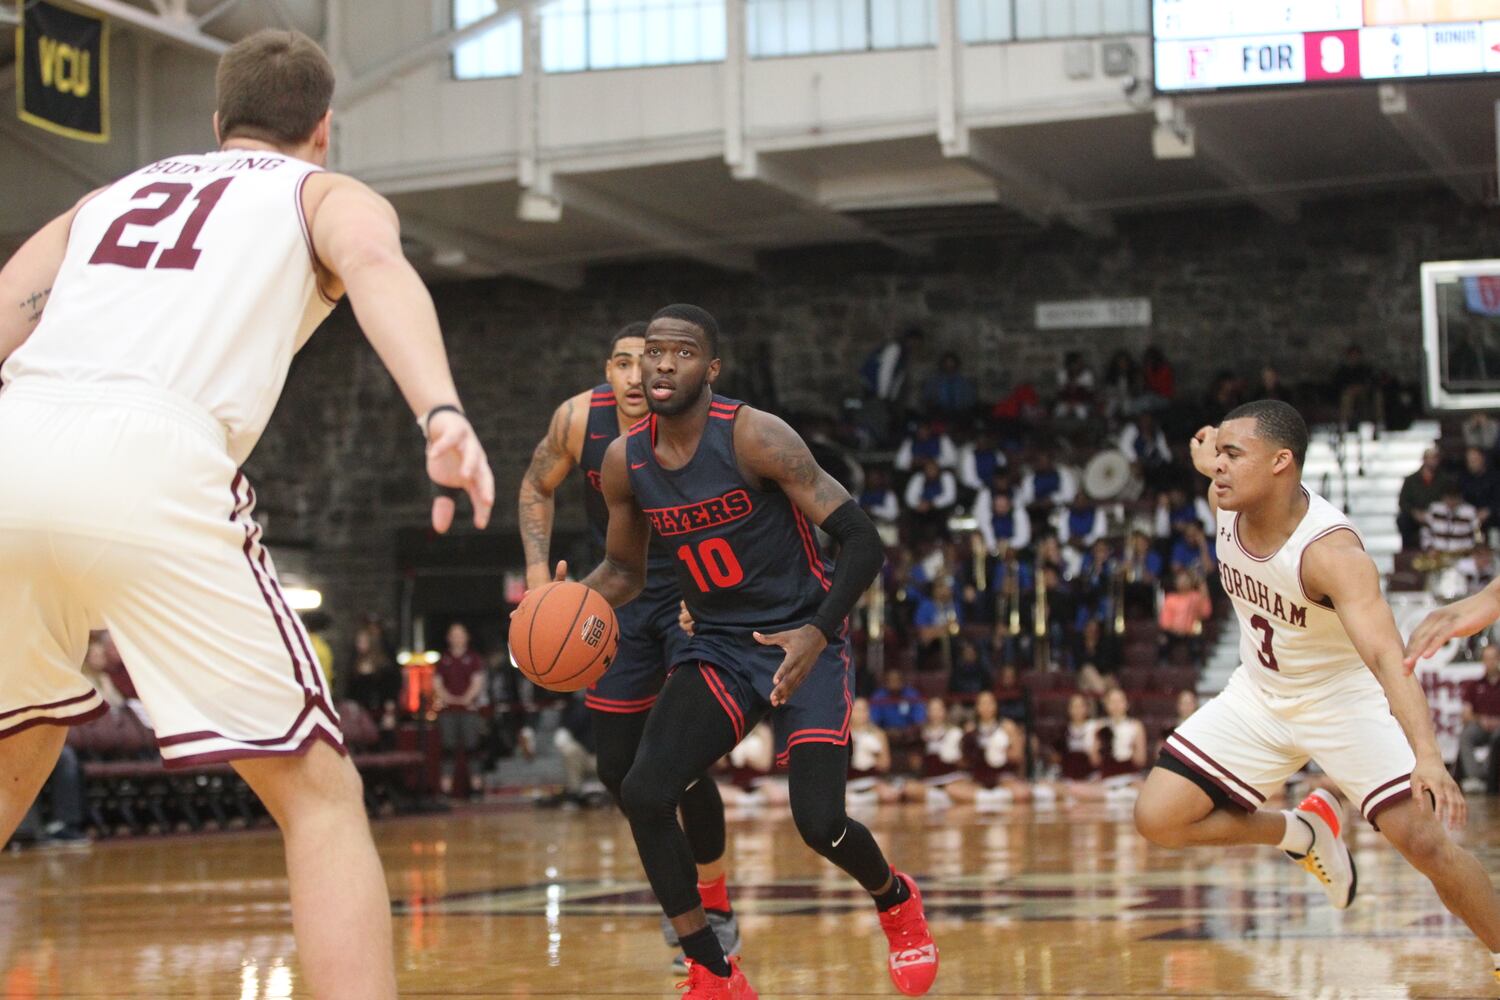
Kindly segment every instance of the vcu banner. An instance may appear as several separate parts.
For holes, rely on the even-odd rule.
[[[20,119],[57,134],[93,142],[107,142],[109,130],[108,107],[108,26],[106,20],[45,0],[19,0],[21,24],[17,31],[17,94]]]

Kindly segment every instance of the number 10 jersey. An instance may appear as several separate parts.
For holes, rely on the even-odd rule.
[[[1232,601],[1239,621],[1242,673],[1264,693],[1286,697],[1305,695],[1353,672],[1367,673],[1367,669],[1332,605],[1310,599],[1302,582],[1302,560],[1308,546],[1337,531],[1358,532],[1343,513],[1320,496],[1304,488],[1309,509],[1285,543],[1273,553],[1263,556],[1251,553],[1240,540],[1239,513],[1220,509],[1217,516],[1217,552],[1222,586]]]
[[[334,306],[319,287],[301,196],[304,182],[318,166],[270,151],[235,149],[163,159],[132,173],[86,201],[74,216],[65,257],[38,327],[3,366],[6,383],[36,377],[79,383],[121,384],[165,390],[191,401],[225,426],[230,457],[239,465],[250,454],[277,403],[292,358]]]

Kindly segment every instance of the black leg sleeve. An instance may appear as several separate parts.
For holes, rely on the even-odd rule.
[[[727,840],[723,802],[717,785],[710,774],[705,774],[683,793],[679,804],[682,822],[696,865],[705,865],[719,860],[724,856]]]
[[[671,675],[650,715],[634,762],[622,783],[621,799],[646,875],[667,917],[677,917],[701,905],[693,853],[676,815],[685,790],[737,744],[735,730],[698,670],[678,670]],[[758,718],[748,718],[747,726],[754,725]]]
[[[849,747],[823,743],[804,743],[792,747],[789,760],[790,806],[799,832],[809,847],[846,872],[868,891],[875,892],[884,887],[891,874],[891,867],[868,829],[848,816],[845,810],[845,800]]]

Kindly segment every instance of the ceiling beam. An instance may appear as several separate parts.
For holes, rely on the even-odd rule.
[[[1464,171],[1463,167],[1448,141],[1433,128],[1429,118],[1420,112],[1410,101],[1407,86],[1400,84],[1381,84],[1378,89],[1379,104],[1384,118],[1413,151],[1467,204],[1477,204],[1483,199],[1483,181],[1480,177]]]
[[[492,29],[519,10],[528,0],[500,0],[495,11],[461,28],[454,28],[438,33],[359,72],[347,86],[341,87],[335,98],[335,106],[346,109],[360,102],[398,78],[415,71],[436,59],[444,57],[459,45]]]
[[[852,242],[874,242],[909,256],[930,256],[932,246],[924,241],[890,236],[825,204],[819,194],[817,181],[776,160],[748,147],[741,150],[742,161],[731,165],[731,175],[739,181],[760,183],[795,199],[803,210],[813,212],[839,229]]]
[[[690,229],[656,214],[585,186],[570,178],[545,173],[534,190],[557,199],[565,209],[572,208],[612,226],[631,232],[657,249],[676,253],[726,271],[749,272],[755,269],[755,254],[748,249],[726,245],[723,239],[712,234]]]
[[[526,261],[521,254],[497,241],[407,211],[401,213],[402,236],[426,245],[432,252],[432,263],[442,269],[472,276],[508,274],[558,289],[573,290],[583,285],[584,273],[582,266],[571,264],[539,264]]]
[[[1157,123],[1153,139],[1153,151],[1158,159],[1195,159],[1234,194],[1244,197],[1271,218],[1283,224],[1290,224],[1300,217],[1300,201],[1245,162],[1232,141],[1225,142],[1205,133],[1200,124],[1190,118],[1186,104],[1170,98],[1158,98],[1155,107]]]
[[[943,144],[944,156],[964,160],[993,180],[998,202],[1044,227],[1057,219],[1088,235],[1100,238],[1112,236],[1115,231],[1110,216],[1085,207],[1063,186],[1032,171],[1001,151],[996,141],[985,136],[974,134],[965,128],[957,131],[950,142]]]
[[[162,16],[125,3],[121,0],[73,0],[75,5],[106,16],[115,21],[144,31],[156,37],[188,50],[219,56],[229,48],[229,43],[201,32],[190,19],[180,19]]]

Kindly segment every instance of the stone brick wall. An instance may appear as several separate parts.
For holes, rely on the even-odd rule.
[[[514,534],[514,493],[533,445],[560,399],[601,379],[603,338],[613,327],[672,301],[693,301],[714,312],[726,334],[726,391],[764,400],[770,385],[782,410],[832,412],[842,397],[858,392],[856,372],[865,355],[894,329],[918,322],[928,331],[928,361],[947,348],[958,350],[986,396],[998,395],[1013,377],[1049,385],[1064,351],[1080,349],[1099,367],[1113,350],[1158,344],[1177,365],[1179,387],[1196,393],[1217,370],[1275,364],[1290,381],[1328,375],[1348,342],[1359,341],[1372,362],[1413,378],[1420,356],[1418,264],[1424,260],[1494,256],[1500,243],[1500,222],[1492,210],[1462,206],[1446,194],[1402,192],[1311,204],[1297,224],[1283,227],[1247,208],[1220,208],[1121,219],[1117,236],[1100,242],[1059,227],[1026,239],[946,242],[928,259],[901,259],[880,248],[831,247],[763,255],[758,274],[731,276],[680,261],[593,269],[583,290],[560,292],[509,280],[444,285],[434,289],[461,391],[491,452],[501,497],[492,531]],[[263,499],[271,542],[294,543],[289,555],[319,576],[336,617],[367,608],[394,615],[394,530],[423,522],[426,506],[418,435],[396,389],[356,330],[346,306],[317,335],[295,364],[281,408],[248,467]],[[1149,296],[1155,315],[1151,329],[1036,332],[1033,319],[1037,300]],[[558,525],[577,530],[579,506],[568,494]]]

